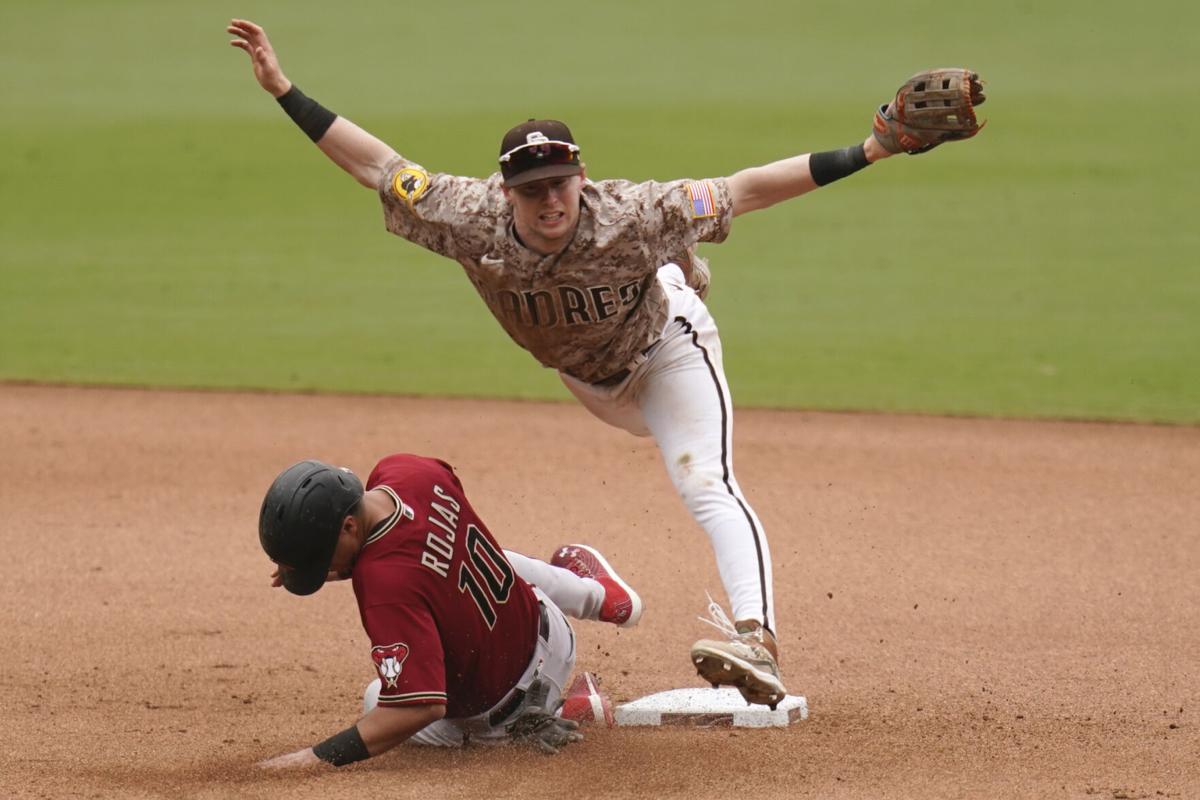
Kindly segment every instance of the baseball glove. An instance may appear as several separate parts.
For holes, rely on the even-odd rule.
[[[901,86],[891,103],[883,105],[876,112],[873,127],[873,136],[891,153],[905,152],[911,155],[923,153],[944,142],[969,138],[977,134],[982,127],[977,121],[974,108],[986,100],[978,73],[963,68],[932,69],[914,75]]]

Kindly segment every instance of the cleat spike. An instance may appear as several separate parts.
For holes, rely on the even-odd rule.
[[[720,688],[720,684],[716,682],[711,682],[713,683],[711,685],[713,689],[718,689]]]

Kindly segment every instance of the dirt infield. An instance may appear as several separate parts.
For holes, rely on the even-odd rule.
[[[372,668],[349,585],[336,584],[305,600],[269,589],[270,566],[256,544],[256,515],[263,491],[281,467],[310,455],[365,471],[388,452],[407,451],[440,456],[455,465],[474,504],[505,546],[545,557],[563,540],[595,541],[645,597],[647,614],[634,631],[579,623],[580,667],[598,672],[617,702],[662,689],[698,685],[686,657],[708,590],[720,590],[709,546],[672,491],[653,444],[605,427],[574,405],[0,386],[0,521],[8,564],[0,590],[4,656],[0,684],[0,794],[6,797],[193,798],[685,797],[690,798],[1069,797],[1114,798],[1200,797],[1200,429],[743,411],[736,432],[739,477],[773,544],[785,679],[810,701],[811,719],[782,731],[590,729],[587,740],[554,759],[513,748],[442,752],[406,747],[352,768],[283,775],[259,775],[252,762],[311,743],[351,723]]]

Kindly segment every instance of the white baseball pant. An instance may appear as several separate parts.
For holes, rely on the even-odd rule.
[[[735,620],[756,620],[775,633],[772,566],[768,543],[760,521],[742,493],[733,472],[733,406],[723,368],[718,328],[702,299],[688,286],[679,267],[671,263],[659,269],[658,278],[669,298],[669,317],[661,339],[632,365],[629,377],[612,387],[590,384],[560,373],[565,385],[593,415],[605,422],[639,436],[654,436],[669,474],[686,507],[710,538],[722,582],[729,599]]]

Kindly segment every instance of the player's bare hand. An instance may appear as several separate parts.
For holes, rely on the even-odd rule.
[[[867,137],[864,143],[864,152],[869,163],[873,163],[879,160],[895,155],[886,149],[873,135]]]
[[[256,79],[262,88],[276,97],[283,95],[291,88],[291,84],[281,69],[275,52],[263,28],[250,20],[232,19],[226,32],[236,37],[230,44],[247,52],[250,57]]]
[[[302,750],[268,759],[257,763],[257,767],[264,770],[283,770],[315,766],[324,763],[315,754],[311,747]]]

